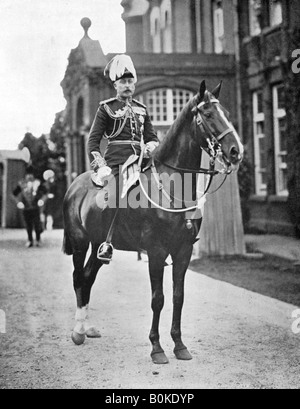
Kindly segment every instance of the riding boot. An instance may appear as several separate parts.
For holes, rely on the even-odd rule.
[[[115,213],[105,242],[101,244],[98,250],[97,254],[97,258],[103,262],[103,264],[108,264],[111,262],[113,254],[113,250],[114,250],[113,246],[111,243],[113,235],[115,228],[115,224],[119,209],[117,209]]]

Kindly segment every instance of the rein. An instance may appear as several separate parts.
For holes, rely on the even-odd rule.
[[[170,213],[183,213],[196,210],[202,208],[206,200],[206,196],[211,185],[214,176],[221,174],[225,175],[224,179],[220,186],[213,192],[209,193],[210,194],[216,193],[224,184],[228,176],[232,171],[229,169],[215,170],[215,163],[218,158],[222,154],[220,141],[227,135],[232,132],[232,128],[228,128],[216,137],[210,129],[205,119],[201,113],[200,108],[205,105],[204,101],[192,110],[198,116],[194,119],[195,129],[197,132],[197,127],[203,128],[203,133],[207,135],[206,140],[209,147],[205,149],[204,147],[200,146],[201,149],[206,151],[210,157],[210,165],[209,169],[201,168],[196,170],[194,169],[185,169],[162,162],[158,159],[153,157],[152,160],[151,169],[153,174],[159,191],[160,191],[169,199],[171,199],[171,195],[167,192],[159,178],[159,174],[155,165],[155,161],[166,167],[171,169],[180,173],[205,174],[211,176],[208,182],[204,193],[197,201],[197,205],[188,208],[180,209],[168,209],[163,207],[156,203],[150,198],[143,185],[140,176],[139,179],[141,188],[148,201],[157,208]],[[219,104],[218,99],[212,99],[211,103]],[[177,200],[174,196],[173,199]],[[224,163],[222,163],[223,167]]]
[[[154,159],[153,157],[153,162],[154,164],[154,160],[158,162],[162,165],[166,166],[166,167],[179,172],[180,173],[185,173],[200,174],[204,174],[208,175],[215,176],[221,173],[220,171],[216,170],[214,170],[214,163],[211,162],[211,166],[210,169],[207,169],[201,168],[198,170],[182,168],[174,166],[171,165],[160,161],[160,160],[156,158]]]

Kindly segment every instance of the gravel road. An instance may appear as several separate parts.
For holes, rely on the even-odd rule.
[[[296,307],[210,278],[191,271],[187,274],[185,304],[183,318],[183,339],[195,359],[188,362],[177,361],[173,355],[173,344],[169,334],[172,314],[172,286],[171,267],[166,268],[165,281],[166,302],[161,321],[161,343],[171,362],[165,366],[155,366],[150,359],[151,348],[148,339],[152,315],[150,307],[151,299],[147,260],[138,262],[135,253],[116,252],[114,262],[100,271],[92,292],[91,313],[92,322],[101,330],[102,338],[97,340],[87,340],[83,346],[76,347],[69,338],[74,324],[75,306],[75,297],[72,286],[72,260],[60,252],[62,231],[46,232],[43,248],[24,249],[24,231],[3,229],[0,233],[0,309],[6,313],[6,334],[0,334],[0,388],[32,388],[36,389],[87,388],[115,389],[128,388],[162,389],[217,388],[299,388],[300,348],[300,336],[292,332],[292,313]]]

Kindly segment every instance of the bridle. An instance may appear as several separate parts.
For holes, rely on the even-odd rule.
[[[203,194],[197,201],[197,205],[189,208],[181,209],[168,209],[161,206],[153,201],[146,192],[140,178],[141,189],[146,197],[155,207],[170,213],[181,213],[199,209],[202,207],[209,189],[212,183],[213,177],[220,174],[225,176],[223,181],[219,187],[215,191],[210,193],[215,193],[222,187],[226,180],[228,175],[232,173],[232,171],[229,166],[225,170],[224,158],[221,162],[220,157],[223,156],[222,152],[221,143],[220,143],[225,136],[233,132],[233,128],[229,127],[220,134],[215,136],[208,125],[206,120],[201,111],[201,108],[206,104],[205,100],[192,109],[194,115],[195,133],[200,128],[205,136],[205,139],[207,143],[207,148],[200,145],[201,149],[208,153],[210,160],[209,169],[201,168],[196,170],[194,169],[186,169],[174,166],[161,161],[157,158],[153,157],[151,166],[150,166],[156,182],[159,191],[161,191],[167,198],[171,199],[171,197],[165,190],[159,179],[159,174],[156,168],[155,161],[166,167],[181,173],[202,174],[210,175],[210,178]],[[223,168],[222,170],[216,170],[215,165],[217,160],[222,164]],[[218,99],[215,98],[210,100],[210,103],[215,104],[220,104]]]
[[[194,123],[195,129],[195,133],[197,133],[197,129],[200,128],[205,136],[205,139],[207,143],[207,148],[200,145],[200,149],[204,150],[208,154],[210,158],[210,164],[209,169],[202,168],[196,169],[189,169],[177,167],[161,161],[156,158],[152,161],[154,162],[156,161],[165,166],[180,173],[204,174],[209,175],[212,177],[220,174],[224,175],[228,175],[232,173],[232,170],[228,166],[226,170],[224,164],[224,158],[221,162],[220,158],[222,157],[222,149],[220,143],[225,136],[233,132],[233,128],[229,127],[220,134],[216,136],[214,135],[201,111],[201,108],[206,105],[205,100],[192,109],[192,111],[195,116]],[[219,170],[215,170],[215,164],[217,160],[223,165],[223,169]],[[215,98],[210,100],[210,103],[220,104],[219,100]]]
[[[195,133],[197,133],[197,129],[200,128],[205,137],[207,144],[207,149],[200,144],[200,149],[204,150],[210,157],[209,165],[209,169],[204,168],[196,169],[188,169],[177,167],[161,161],[156,158],[152,158],[152,170],[155,175],[157,174],[155,163],[155,161],[171,169],[180,173],[204,174],[210,176],[210,177],[205,190],[204,195],[206,195],[212,183],[214,175],[226,175],[223,181],[221,184],[213,193],[217,192],[224,184],[228,175],[232,173],[232,171],[228,165],[227,170],[224,165],[224,158],[222,161],[218,158],[222,157],[222,149],[220,143],[225,136],[233,132],[233,129],[229,127],[217,136],[215,136],[208,125],[206,120],[200,109],[207,104],[203,101],[193,108],[192,111],[195,117],[194,119]],[[215,166],[217,159],[223,167],[221,170],[216,170]],[[220,104],[219,100],[215,98],[209,100],[211,104]]]
[[[215,162],[222,154],[221,144],[220,143],[224,137],[233,132],[233,128],[229,127],[220,134],[215,136],[208,125],[206,120],[201,111],[201,108],[206,105],[205,100],[199,104],[192,110],[194,114],[196,113],[195,121],[194,122],[196,127],[198,126],[203,132],[206,136],[206,141],[209,148],[205,148],[201,146],[199,147],[206,151],[209,155],[211,161]],[[212,104],[220,104],[219,99],[211,99],[210,102]],[[227,172],[223,170],[217,173],[226,173],[230,174],[232,172],[227,170]],[[197,129],[194,130],[197,131]]]

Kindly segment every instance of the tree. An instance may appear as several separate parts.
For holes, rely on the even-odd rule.
[[[31,163],[35,170],[35,176],[40,179],[44,178],[43,177],[43,172],[47,169],[48,165],[48,158],[49,154],[48,152],[48,148],[45,135],[43,135],[39,138],[37,138],[30,133],[28,131],[19,145],[19,149],[23,149],[25,146],[29,149],[31,156]]]
[[[66,160],[65,145],[66,129],[64,121],[64,112],[61,112],[56,114],[55,121],[50,130],[50,134],[46,135],[44,134],[37,138],[31,133],[27,132],[19,145],[19,149],[28,148],[31,154],[31,163],[36,172],[36,177],[42,179],[45,171],[52,168],[58,179],[64,179],[65,175]]]
[[[65,139],[67,135],[67,130],[64,119],[64,111],[56,114],[55,120],[48,135],[41,135],[38,139],[30,133],[26,133],[19,145],[19,149],[28,148],[31,154],[31,164],[34,168],[36,177],[43,181],[43,176],[45,171],[50,169],[54,171],[55,176],[54,187],[52,183],[52,189],[55,194],[55,196],[52,202],[55,210],[53,215],[54,219],[54,227],[62,227],[62,216],[61,207],[64,195],[66,191],[66,176],[65,178],[66,166]]]

